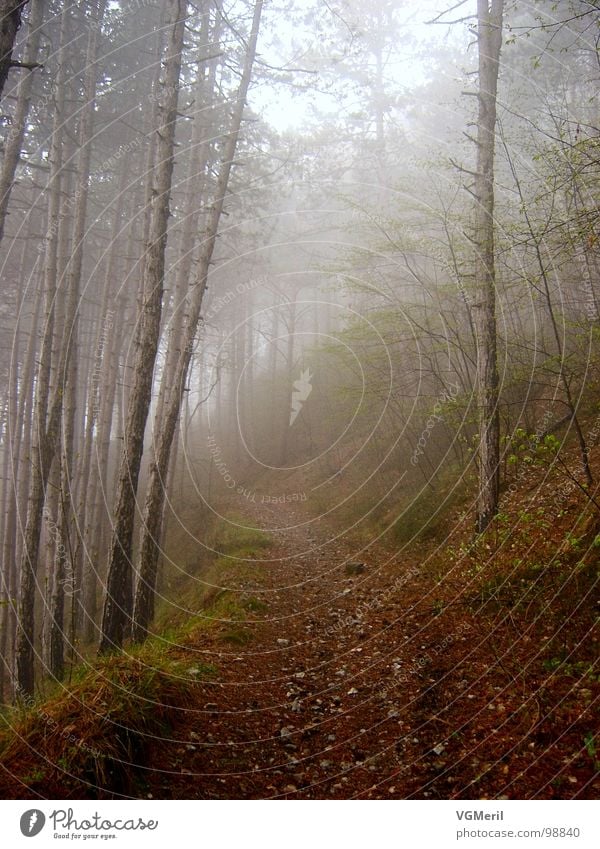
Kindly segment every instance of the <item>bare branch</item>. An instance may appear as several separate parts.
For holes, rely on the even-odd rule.
[[[449,14],[459,8],[465,5],[468,0],[461,0],[459,2],[447,9],[439,13],[432,20],[425,22],[428,24],[435,24],[439,23],[443,24],[447,24],[454,23],[451,21],[449,22],[440,20],[445,16]],[[461,19],[463,20],[470,19],[475,17],[475,15],[472,15],[467,18]]]

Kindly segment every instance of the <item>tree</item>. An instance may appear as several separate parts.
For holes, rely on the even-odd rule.
[[[485,530],[497,511],[499,495],[500,451],[500,431],[497,352],[494,200],[494,166],[498,84],[504,4],[504,0],[477,0],[478,86],[477,150],[474,193],[475,199],[474,228],[476,301],[473,311],[477,340],[477,384],[479,419],[479,485],[477,505],[477,529],[480,533]]]
[[[97,62],[99,35],[106,7],[106,0],[100,0],[91,4],[85,64],[83,95],[84,99],[79,129],[77,175],[71,257],[68,266],[68,302],[65,345],[69,350],[65,353],[68,371],[59,374],[59,381],[64,382],[65,390],[60,404],[64,404],[62,445],[58,446],[61,472],[59,510],[58,541],[50,608],[51,623],[50,632],[50,670],[56,678],[61,679],[64,671],[64,589],[66,561],[68,556],[73,570],[73,547],[69,536],[72,511],[74,428],[77,403],[77,361],[78,317],[84,247],[84,240],[88,203],[91,153],[94,125],[98,71]]]
[[[23,535],[20,569],[17,621],[18,625],[15,653],[17,690],[20,697],[34,694],[34,622],[35,594],[41,527],[46,488],[54,456],[62,406],[62,387],[55,393],[49,411],[50,385],[58,274],[58,252],[62,203],[63,157],[63,142],[65,126],[65,107],[66,51],[69,18],[68,9],[64,6],[61,17],[60,45],[57,60],[56,100],[51,144],[46,248],[44,258],[44,319],[43,334],[36,377],[36,388],[32,427],[32,451],[26,524]],[[64,373],[67,363],[63,360],[63,369],[58,369]]]
[[[138,583],[136,589],[133,632],[136,639],[143,639],[154,611],[154,596],[166,490],[166,480],[172,446],[183,398],[205,291],[233,163],[255,57],[262,9],[262,0],[257,0],[254,9],[251,31],[245,56],[243,71],[231,120],[224,145],[212,202],[201,243],[194,283],[189,294],[189,314],[172,386],[166,402],[161,431],[157,436],[156,454],[151,467],[143,519]]]
[[[25,48],[23,65],[28,71],[19,84],[17,95],[17,103],[10,132],[6,141],[0,176],[0,243],[3,237],[6,217],[14,179],[21,152],[29,110],[34,79],[34,69],[37,65],[42,22],[45,0],[32,0],[28,26],[28,36]]]
[[[0,5],[0,98],[1,98],[11,67],[34,67],[13,60],[13,49],[17,34],[21,25],[23,8],[27,5],[28,0],[1,0]]]
[[[165,6],[164,74],[156,96],[156,163],[154,168],[149,238],[144,265],[143,302],[136,359],[128,408],[123,450],[120,463],[102,623],[99,651],[105,653],[121,646],[131,618],[133,597],[131,559],[138,481],[142,457],[145,427],[150,406],[155,362],[159,344],[164,286],[165,259],[174,155],[179,86],[187,4],[184,0],[170,0]]]

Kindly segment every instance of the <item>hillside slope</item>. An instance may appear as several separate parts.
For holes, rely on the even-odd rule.
[[[324,522],[313,522],[304,504],[248,505],[248,520],[269,530],[272,545],[240,560],[232,558],[219,573],[223,589],[206,609],[183,627],[128,654],[103,662],[50,702],[30,709],[25,717],[5,716],[15,732],[6,735],[1,762],[0,793],[5,798],[126,796],[164,798],[600,798],[598,599],[600,510],[558,467],[523,463],[512,472],[499,517],[487,534],[474,540],[467,504],[447,516],[447,532],[428,542],[399,548],[388,535],[362,549],[344,535],[336,539]]]

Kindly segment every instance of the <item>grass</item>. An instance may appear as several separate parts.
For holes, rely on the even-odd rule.
[[[174,590],[180,594],[168,603],[160,602],[154,636],[139,645],[127,645],[122,653],[96,659],[74,668],[69,684],[51,684],[49,696],[44,701],[5,709],[0,718],[5,727],[0,733],[0,762],[7,768],[0,772],[0,796],[11,799],[19,782],[30,790],[47,797],[54,786],[61,796],[69,786],[80,797],[87,783],[92,796],[121,794],[138,795],[143,781],[131,764],[144,764],[155,740],[168,733],[174,717],[193,703],[194,693],[205,681],[218,678],[219,670],[213,665],[200,663],[185,649],[203,637],[201,633],[230,622],[220,638],[234,645],[245,645],[251,637],[242,624],[248,613],[262,612],[267,605],[255,598],[241,599],[225,590],[211,587],[210,582],[223,578],[226,571],[233,575],[241,557],[241,571],[248,570],[248,557],[269,546],[269,538],[261,532],[244,530],[240,535],[228,529],[221,543],[221,555],[207,566],[206,580],[200,583],[188,575],[181,575]],[[189,606],[197,610],[191,617],[184,609]]]
[[[193,571],[185,571],[181,567],[171,565],[166,571],[160,596],[157,600],[155,620],[155,629],[160,632],[174,626],[189,632],[205,619],[210,607],[212,618],[220,603],[222,609],[223,596],[228,595],[227,586],[233,579],[254,577],[257,567],[254,561],[271,543],[270,537],[262,531],[241,526],[242,522],[234,517],[214,534],[210,544],[212,551],[204,549],[204,555]],[[176,551],[170,554],[171,560],[177,562]],[[172,542],[170,552],[174,551]]]
[[[233,628],[227,631],[223,635],[223,639],[232,645],[241,647],[246,645],[251,641],[252,637],[249,631],[246,629],[238,627],[239,628]]]
[[[189,665],[170,656],[163,642],[152,640],[143,646],[122,654],[101,659],[92,667],[80,673],[80,679],[41,704],[15,710],[4,718],[8,728],[0,738],[0,760],[32,788],[76,774],[82,781],[116,792],[127,792],[132,781],[127,768],[129,762],[143,760],[148,743],[168,729],[170,710],[188,703],[196,678],[186,673]]]

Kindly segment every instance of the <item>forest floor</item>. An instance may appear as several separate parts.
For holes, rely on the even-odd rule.
[[[598,524],[572,493],[561,520],[545,521],[543,508],[534,509],[525,485],[491,534],[473,543],[471,530],[458,512],[447,520],[452,531],[443,542],[406,546],[407,556],[379,541],[360,554],[344,535],[330,540],[326,525],[309,521],[300,504],[255,507],[247,519],[268,529],[273,543],[255,562],[232,562],[221,577],[224,587],[209,627],[191,628],[179,645],[168,649],[194,680],[170,705],[161,732],[148,731],[143,747],[132,746],[126,781],[99,788],[72,768],[32,774],[36,753],[48,734],[8,750],[3,757],[0,796],[63,798],[116,795],[149,798],[252,799],[447,798],[600,798],[599,679],[597,630]],[[556,484],[550,479],[536,488],[535,503],[555,497]]]
[[[206,684],[177,727],[177,743],[161,743],[153,754],[147,789],[154,797],[192,798],[600,798],[600,780],[593,739],[598,730],[598,677],[579,673],[587,664],[551,672],[543,646],[548,620],[522,632],[514,616],[482,613],[479,595],[461,591],[470,579],[460,572],[439,582],[432,573],[435,548],[421,561],[398,558],[380,546],[370,547],[363,560],[356,561],[356,549],[340,539],[329,542],[317,538],[318,525],[301,523],[304,518],[290,506],[274,509],[265,524],[287,525],[264,562],[254,568],[251,583],[245,575],[238,591],[258,601],[259,612],[247,615],[238,634],[227,623],[213,631],[209,647],[205,638],[195,648],[219,667],[219,677]],[[239,643],[235,651],[223,652],[223,643]]]

